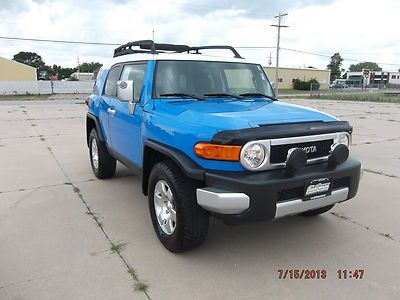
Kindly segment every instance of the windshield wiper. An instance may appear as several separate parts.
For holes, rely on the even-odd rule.
[[[188,99],[194,99],[202,101],[204,101],[204,98],[199,97],[199,96],[187,94],[185,93],[166,93],[164,94],[160,94],[160,97],[176,97]]]
[[[214,97],[225,97],[229,98],[242,99],[242,97],[241,96],[225,93],[211,93],[207,94],[204,94],[204,96],[209,97],[207,96]]]
[[[269,99],[273,101],[277,101],[277,99],[271,96],[266,95],[261,93],[242,93],[244,94],[240,94],[239,96],[246,97],[264,97]]]

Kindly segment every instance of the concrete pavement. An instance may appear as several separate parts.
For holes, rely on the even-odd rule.
[[[282,299],[330,299],[363,297],[369,299],[398,299],[400,295],[400,233],[398,217],[400,213],[399,193],[400,167],[400,104],[343,102],[319,100],[291,100],[287,102],[311,106],[350,121],[354,126],[354,145],[351,150],[362,162],[366,170],[357,198],[337,206],[330,212],[316,218],[290,217],[264,223],[255,223],[232,227],[212,218],[207,240],[200,248],[179,255],[173,254],[164,249],[155,236],[148,213],[147,200],[142,194],[139,178],[120,164],[114,179],[99,181],[91,172],[85,138],[84,119],[86,108],[79,99],[68,100],[0,102],[0,299]],[[278,269],[323,269],[327,271],[326,280],[278,280]],[[337,270],[364,269],[364,279],[339,280]]]

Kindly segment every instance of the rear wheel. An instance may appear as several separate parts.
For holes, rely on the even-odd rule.
[[[187,178],[173,162],[169,161],[163,161],[155,165],[152,170],[150,175],[148,196],[150,213],[154,229],[160,242],[171,252],[181,252],[198,247],[204,241],[208,231],[209,219],[209,213],[197,205],[196,196],[196,188],[194,182]]]
[[[108,178],[112,177],[115,173],[116,167],[116,160],[109,154],[105,144],[99,140],[98,135],[96,129],[92,129],[89,138],[89,152],[91,164],[93,172],[97,178],[102,179]]]
[[[315,216],[324,213],[328,211],[335,206],[334,205],[334,204],[326,206],[325,206],[318,209],[306,211],[300,214],[300,215],[308,217]]]

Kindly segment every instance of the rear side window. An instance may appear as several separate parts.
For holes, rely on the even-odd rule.
[[[110,69],[107,79],[105,87],[105,95],[116,97],[116,85],[120,75],[121,71],[121,66],[119,65],[120,66],[115,66]]]
[[[122,80],[132,80],[134,83],[134,98],[135,100],[139,100],[140,98],[143,82],[147,66],[147,63],[141,63],[139,64],[129,65],[125,65],[122,72],[121,79]]]

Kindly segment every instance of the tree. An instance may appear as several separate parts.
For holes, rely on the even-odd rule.
[[[85,62],[79,65],[79,71],[85,73],[92,73],[97,70],[101,68],[102,66],[102,64],[97,62],[93,62],[87,63]]]
[[[382,71],[382,69],[377,63],[371,62],[360,62],[362,63],[355,64],[351,64],[349,68],[349,71],[352,72],[360,72],[364,69],[368,69],[371,71]]]
[[[339,53],[335,53],[331,58],[330,64],[327,65],[327,66],[331,71],[330,76],[330,80],[333,81],[340,77],[341,75],[341,67],[343,59],[341,57]]]
[[[49,75],[48,73],[50,67],[47,67],[43,61],[41,56],[33,52],[24,52],[22,51],[13,56],[13,60],[22,63],[36,68],[37,70],[37,75],[38,79],[47,79]]]
[[[71,74],[72,74],[77,71],[77,68],[64,68],[60,66],[54,65],[53,64],[52,71],[53,69],[53,74],[51,75],[57,75],[57,76],[59,80],[66,79],[70,78]]]

